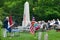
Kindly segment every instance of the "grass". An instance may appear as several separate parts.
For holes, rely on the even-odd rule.
[[[35,35],[33,35],[27,32],[15,33],[15,36],[13,37],[9,37],[10,34],[8,32],[8,37],[4,38],[2,36],[2,32],[3,30],[0,31],[0,37],[1,35],[0,39],[3,40],[38,40],[38,33],[35,33]]]
[[[2,35],[2,29],[0,32],[0,40],[38,40],[38,32],[35,33],[35,35],[33,35],[27,32],[18,33],[14,33],[19,35],[20,36],[9,37],[3,38]],[[46,33],[48,33],[48,40],[60,40],[60,32],[56,32],[55,30],[51,30]],[[46,32],[43,32],[42,35],[42,40],[44,40],[44,35]],[[8,33],[8,35],[9,35],[9,34]]]
[[[56,30],[51,30],[47,32],[48,33],[48,40],[60,40],[60,32],[56,32]],[[44,40],[44,36],[46,33],[46,32],[43,32],[42,35],[42,40]]]
[[[49,40],[60,40],[60,32],[56,32],[55,30],[52,30],[48,32],[49,38]]]

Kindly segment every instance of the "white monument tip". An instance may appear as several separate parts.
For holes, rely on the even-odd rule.
[[[26,0],[25,4],[29,4],[28,0],[27,2]]]

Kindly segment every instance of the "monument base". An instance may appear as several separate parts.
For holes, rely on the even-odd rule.
[[[30,25],[30,21],[22,21],[22,27],[26,27]]]

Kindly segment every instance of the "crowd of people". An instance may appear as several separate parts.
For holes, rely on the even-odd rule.
[[[34,26],[36,29],[37,30],[42,28],[43,29],[44,29],[48,30],[52,28],[56,29],[54,28],[60,26],[60,20],[58,19],[55,20],[55,19],[52,20],[48,20],[47,22],[43,21],[40,21],[36,22],[35,20]]]
[[[54,28],[59,26],[60,28],[60,20],[58,19],[54,20],[56,19],[50,20],[49,20],[46,22],[42,20],[43,21],[40,21],[36,22],[34,18],[33,18],[30,25],[32,25],[30,26],[35,28],[35,31],[40,29],[44,30],[42,29],[49,30],[52,28],[56,29]],[[8,17],[6,17],[3,23],[3,27],[4,31],[3,33],[3,37],[6,37],[7,36],[6,33],[9,32],[11,33],[12,27],[14,24],[12,18],[12,16]]]

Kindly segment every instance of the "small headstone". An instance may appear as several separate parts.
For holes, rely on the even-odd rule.
[[[41,39],[42,32],[39,32],[38,35],[38,40],[42,40]]]
[[[47,32],[44,36],[44,40],[48,40],[48,35]]]

